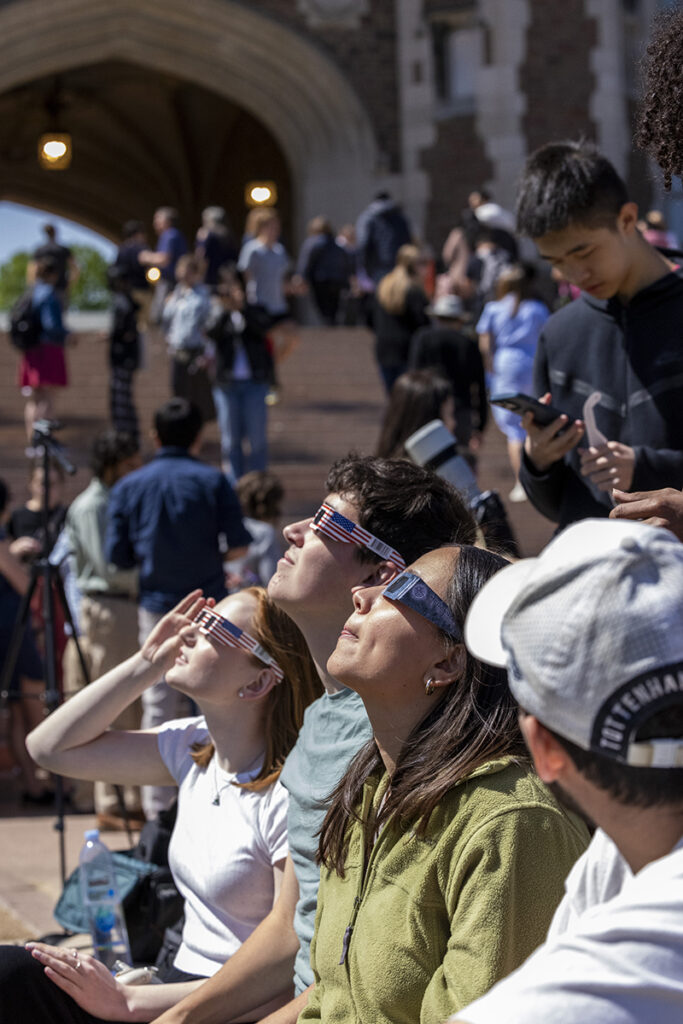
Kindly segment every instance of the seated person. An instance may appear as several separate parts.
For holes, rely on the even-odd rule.
[[[469,648],[498,665],[508,663],[511,689],[523,708],[520,725],[540,776],[599,826],[592,841],[567,878],[566,896],[555,916],[546,941],[521,968],[456,1015],[461,1024],[574,1024],[671,1024],[683,1017],[683,546],[669,531],[638,523],[589,520],[566,529],[538,558],[515,564],[485,588],[473,606],[465,634]]]
[[[255,588],[227,597],[212,610],[196,589],[160,621],[137,654],[81,691],[35,729],[28,740],[29,752],[40,764],[72,777],[126,783],[178,784],[178,813],[169,850],[170,867],[186,905],[182,940],[172,967],[161,975],[164,985],[128,986],[114,980],[105,966],[92,957],[40,944],[29,944],[29,951],[5,946],[0,956],[3,1022],[49,1020],[87,1024],[100,1019],[150,1021],[219,969],[269,912],[278,893],[287,851],[287,795],[278,778],[284,760],[296,739],[305,708],[321,691],[320,681],[301,634],[291,620],[271,603],[263,590]],[[148,731],[108,731],[111,722],[161,676],[199,704],[202,716],[172,721]],[[292,995],[289,988],[259,1010],[265,1013]]]
[[[362,696],[374,737],[363,747],[336,789],[320,834],[321,881],[311,959],[317,983],[299,1021],[425,1022],[437,1024],[511,971],[542,939],[561,896],[564,877],[589,840],[581,819],[562,809],[532,771],[517,724],[517,710],[503,671],[490,669],[466,652],[462,638],[466,611],[480,587],[506,562],[499,557],[473,546],[451,546],[425,554],[387,586],[356,590],[351,614],[328,661],[328,672]]]

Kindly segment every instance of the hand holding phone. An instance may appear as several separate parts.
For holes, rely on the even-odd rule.
[[[497,395],[490,398],[491,403],[508,409],[522,416],[527,412],[531,412],[536,423],[541,426],[547,426],[564,413],[550,405],[545,404],[523,393]]]
[[[547,393],[540,402],[527,395],[521,394],[494,396],[491,401],[504,407],[509,408],[523,416],[523,426],[528,433],[524,446],[526,457],[539,473],[545,473],[579,442],[584,433],[584,423],[579,420],[571,421],[567,415],[549,404],[551,395]]]

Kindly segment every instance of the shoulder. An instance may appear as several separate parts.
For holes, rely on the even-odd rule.
[[[580,836],[585,847],[587,834],[577,819],[568,816],[528,764],[518,763],[510,759],[501,759],[485,763],[467,779],[452,788],[444,797],[435,812],[437,820],[448,829],[450,823],[457,830],[466,827],[472,837],[480,829],[499,832],[518,830],[520,823],[533,822],[535,827],[539,822],[552,820]]]
[[[175,779],[178,783],[194,766],[191,755],[192,744],[205,742],[210,738],[204,716],[195,717],[173,720],[160,726],[157,733],[157,740],[160,756]]]

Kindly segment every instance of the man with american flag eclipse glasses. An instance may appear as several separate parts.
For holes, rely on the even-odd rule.
[[[357,524],[343,515],[327,502],[323,502],[310,524],[311,529],[324,535],[331,539],[345,543],[354,543],[360,547],[365,547],[381,558],[392,562],[401,572],[405,567],[405,562],[403,558],[397,551]]]
[[[225,646],[244,649],[272,669],[278,683],[282,681],[284,674],[282,670],[268,652],[255,638],[223,616],[212,610],[205,608],[200,611],[195,620],[201,633],[214,639]]]

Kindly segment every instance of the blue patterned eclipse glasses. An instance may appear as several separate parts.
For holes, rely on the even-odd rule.
[[[457,642],[462,642],[463,638],[462,631],[445,602],[417,575],[405,570],[392,580],[382,591],[382,596],[393,601],[398,601],[417,612],[423,617],[445,632]]]

